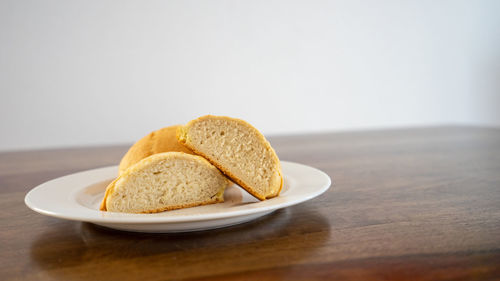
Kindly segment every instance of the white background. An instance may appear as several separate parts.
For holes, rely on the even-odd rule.
[[[197,116],[208,114],[228,115],[245,119],[267,134],[458,124],[500,126],[500,1],[284,1],[100,1],[0,1],[0,150],[123,143],[134,141],[151,131],[171,124],[184,123]]]

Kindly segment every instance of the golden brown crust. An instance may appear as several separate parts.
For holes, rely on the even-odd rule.
[[[180,125],[176,125],[163,128],[152,132],[133,144],[121,160],[119,167],[119,174],[123,173],[128,168],[141,160],[154,154],[173,151],[174,152],[182,152],[190,154],[194,154],[192,151],[179,143],[176,137],[176,132],[179,126]]]
[[[107,211],[106,205],[106,201],[108,197],[112,192],[113,191],[115,182],[119,179],[117,178],[111,182],[106,188],[105,194],[102,203],[101,201],[100,210],[103,211]]]
[[[177,130],[176,136],[180,144],[184,145],[195,153],[203,157],[220,170],[226,175],[233,181],[243,188],[248,192],[255,197],[260,200],[264,200],[272,198],[278,196],[282,189],[283,185],[283,178],[282,174],[281,167],[278,157],[274,150],[269,143],[262,134],[259,133],[258,135],[267,148],[271,150],[276,158],[279,167],[278,172],[281,179],[281,183],[278,191],[274,194],[266,196],[263,196],[246,184],[240,179],[233,174],[226,168],[221,165],[207,155],[198,150],[188,142],[188,134],[187,129],[192,123],[204,120],[213,118],[220,119],[229,119],[237,122],[246,126],[255,129],[258,133],[258,130],[246,121],[239,119],[221,116],[206,115],[190,121],[184,126],[180,126]]]
[[[280,169],[278,171],[279,175],[281,179],[280,187],[279,188],[276,194],[275,195],[267,196],[266,199],[268,199],[276,197],[279,195],[283,187],[284,181],[284,179],[282,175],[281,166]]]

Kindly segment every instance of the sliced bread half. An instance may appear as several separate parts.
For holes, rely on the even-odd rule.
[[[167,152],[155,154],[143,159],[123,172],[119,177],[108,185],[100,209],[106,211],[132,213],[151,213],[222,202],[224,190],[228,184],[227,178],[214,166],[202,157],[181,152]]]
[[[278,157],[270,144],[258,130],[248,123],[242,120],[228,117],[207,115],[191,121],[177,130],[177,137],[180,142],[196,153],[204,157],[216,166],[234,181],[258,199],[263,200],[278,196],[281,190],[283,183],[281,168]]]

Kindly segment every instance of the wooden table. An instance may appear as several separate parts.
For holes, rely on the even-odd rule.
[[[231,280],[240,279],[271,280],[323,280],[327,279],[370,280],[500,280],[500,130],[468,127],[442,127],[395,130],[320,134],[276,137],[269,138],[281,159],[303,163],[319,168],[330,175],[334,184],[325,194],[308,202],[281,210],[253,222],[217,230],[180,234],[140,234],[115,231],[90,224],[57,219],[40,215],[28,209],[23,202],[26,192],[44,181],[78,171],[116,164],[126,150],[126,146],[99,147],[0,153],[0,280],[197,280]]]

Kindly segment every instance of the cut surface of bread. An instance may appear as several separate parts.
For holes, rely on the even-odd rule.
[[[275,152],[269,143],[259,131],[248,123],[242,120],[228,117],[207,115],[191,121],[177,130],[177,136],[180,142],[196,153],[204,157],[221,170],[234,181],[258,199],[263,200],[278,196],[283,184],[280,162]]]
[[[222,202],[224,190],[228,184],[228,179],[214,166],[202,157],[181,152],[166,152],[152,155],[140,161],[122,173],[118,178],[108,185],[100,210],[104,211],[134,213],[151,213]]]
[[[191,154],[195,154],[192,151],[179,143],[176,137],[176,131],[180,125],[176,125],[174,126],[166,127],[152,132],[135,143],[124,156],[121,161],[119,167],[119,175],[128,168],[143,159],[154,154],[165,152],[183,152]]]

